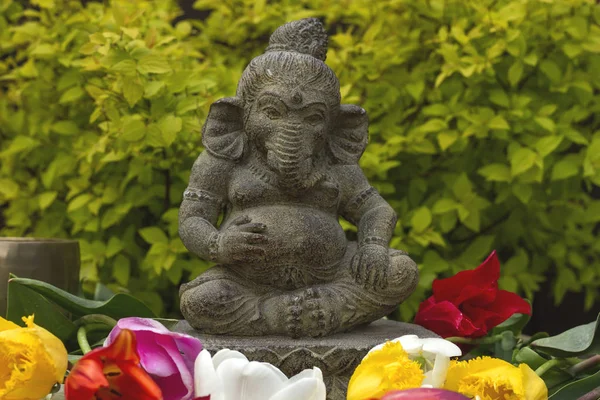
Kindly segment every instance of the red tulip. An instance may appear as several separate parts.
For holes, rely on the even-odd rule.
[[[500,264],[495,251],[479,266],[473,270],[462,271],[447,279],[435,280],[433,284],[433,295],[421,304],[415,318],[415,323],[427,328],[445,338],[455,336],[470,338],[475,338],[484,336],[493,328],[503,322],[516,313],[531,314],[530,304],[514,293],[498,289],[498,280],[500,276]]]
[[[459,393],[442,389],[424,388],[415,388],[417,389],[412,389],[390,392],[381,398],[381,400],[469,400],[469,398]]]
[[[111,345],[93,350],[85,355],[77,362],[67,378],[65,384],[65,400],[162,400],[163,396],[160,389],[152,379],[139,365],[140,359],[136,351],[136,345],[135,334],[129,330],[122,330]]]

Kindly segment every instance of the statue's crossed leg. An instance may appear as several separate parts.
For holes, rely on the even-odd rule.
[[[391,249],[390,254],[390,264],[387,276],[388,285],[383,289],[360,285],[352,278],[350,271],[351,253],[343,261],[338,278],[334,281],[291,291],[278,291],[270,287],[249,281],[225,266],[215,266],[190,283],[183,285],[180,292],[182,312],[192,326],[207,334],[252,335],[285,335],[294,337],[311,336],[322,336],[351,329],[357,326],[367,324],[392,312],[414,289],[418,281],[418,271],[416,265],[405,253]]]

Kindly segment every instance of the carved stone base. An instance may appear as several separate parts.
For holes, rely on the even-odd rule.
[[[436,334],[417,325],[382,319],[371,324],[348,333],[338,334],[321,338],[307,338],[295,339],[279,336],[254,337],[236,336],[219,336],[203,334],[195,330],[185,321],[180,321],[171,330],[200,338],[205,348],[213,354],[220,349],[226,348],[239,351],[252,361],[268,362],[276,366],[289,377],[293,376],[305,369],[317,366],[322,370],[327,388],[327,400],[345,400],[348,382],[353,372],[363,358],[371,348],[387,340],[409,334],[415,334],[421,337],[438,337]]]

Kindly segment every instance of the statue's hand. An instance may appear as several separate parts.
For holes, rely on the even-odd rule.
[[[252,223],[250,218],[246,216],[242,216],[237,218],[223,231],[218,234],[218,241],[217,260],[219,263],[246,262],[256,262],[265,261],[266,252],[260,245],[267,243],[268,239],[263,233],[266,229],[266,225],[261,223]]]
[[[389,251],[387,247],[377,244],[366,244],[359,247],[355,255],[352,260],[352,272],[355,278],[356,282],[363,285],[367,288],[379,288],[384,289],[387,285],[387,277],[390,261]]]

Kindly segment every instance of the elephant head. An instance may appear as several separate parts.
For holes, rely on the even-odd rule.
[[[290,189],[301,189],[310,186],[311,179],[320,167],[332,164],[344,164],[357,163],[366,146],[368,138],[368,119],[365,110],[355,105],[340,105],[332,107],[324,100],[322,92],[306,90],[286,90],[280,87],[270,87],[260,92],[251,104],[246,104],[238,97],[220,99],[212,105],[206,122],[203,129],[203,146],[215,157],[236,161],[254,152],[267,168],[276,174],[280,185]]]

